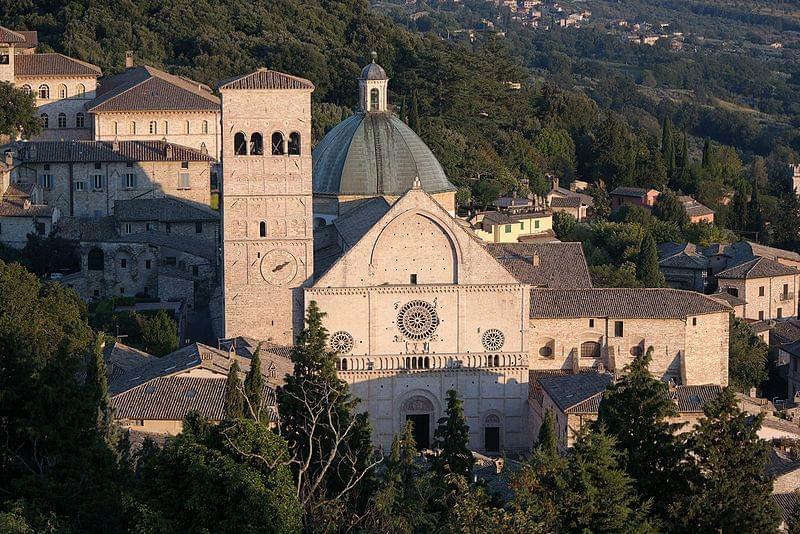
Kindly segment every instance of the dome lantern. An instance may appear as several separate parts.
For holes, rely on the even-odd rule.
[[[373,61],[363,68],[361,74],[358,79],[359,89],[359,109],[363,112],[386,112],[388,109],[388,100],[387,96],[389,79],[384,69],[376,63],[377,53],[373,51],[371,54]]]

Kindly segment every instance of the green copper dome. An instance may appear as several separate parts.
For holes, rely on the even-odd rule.
[[[421,139],[402,120],[388,112],[362,113],[355,114],[334,127],[321,141],[313,152],[313,192],[322,194],[374,196],[379,195],[399,196],[411,189],[416,177],[420,178],[423,189],[429,193],[437,193],[455,190],[437,159]]]

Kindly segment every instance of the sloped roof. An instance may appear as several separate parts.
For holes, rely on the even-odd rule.
[[[0,43],[22,43],[26,40],[24,36],[19,32],[14,31],[4,27],[0,25]]]
[[[112,381],[116,380],[131,369],[135,368],[148,363],[156,357],[138,349],[126,345],[119,341],[113,341],[106,344],[104,351],[104,357],[106,361],[108,380]]]
[[[487,244],[487,250],[521,283],[542,287],[563,289],[592,288],[591,278],[581,244],[577,242],[565,243],[531,243]],[[539,257],[539,265],[534,265],[534,255]]]
[[[121,221],[157,221],[166,222],[189,221],[219,221],[220,214],[209,207],[174,198],[143,198],[130,200],[115,200],[114,205],[114,214]]]
[[[786,320],[776,322],[771,331],[770,338],[771,344],[775,343],[780,344],[791,343],[800,340],[800,320],[796,319],[788,319]]]
[[[553,196],[550,202],[551,207],[556,208],[576,208],[581,206],[583,202],[581,198],[577,196],[561,197]]]
[[[354,245],[371,228],[382,218],[391,207],[384,197],[374,197],[349,210],[334,221],[334,226],[347,247]]]
[[[704,270],[708,268],[709,264],[709,259],[704,255],[698,251],[696,245],[689,243],[669,243],[663,243],[658,246],[659,254],[659,267],[665,267]]]
[[[179,110],[184,111],[219,111],[221,106],[220,98],[212,94],[210,88],[192,80],[173,75],[150,66],[142,66],[129,69],[122,73],[101,82],[97,98],[88,105],[89,112],[98,113],[106,112]]]
[[[44,53],[40,54],[23,54],[15,56],[14,63],[14,73],[16,77],[33,76],[76,76],[99,77],[102,73],[101,68],[86,62],[82,61],[57,53]]]
[[[789,267],[767,258],[760,257],[755,258],[725,270],[717,274],[717,278],[730,279],[747,279],[764,278],[789,275],[794,275],[800,273],[796,268]]]
[[[679,196],[678,198],[684,207],[686,212],[689,217],[694,217],[714,214],[716,212],[689,196]]]
[[[252,73],[238,76],[224,80],[217,85],[219,90],[241,89],[248,90],[314,90],[314,86],[312,82],[306,79],[288,74],[264,68],[261,68]]]
[[[722,393],[723,388],[721,386],[712,384],[704,385],[684,385],[675,387],[670,393],[670,398],[675,402],[680,413],[702,413],[705,405],[719,397]]]
[[[503,211],[489,211],[481,213],[484,221],[488,221],[494,224],[500,225],[507,224],[512,224],[520,221],[541,218],[551,217],[552,213],[548,211],[529,211],[517,213],[511,213]]]
[[[119,243],[137,243],[161,246],[175,250],[184,252],[213,261],[216,256],[216,248],[214,244],[206,240],[197,238],[192,238],[188,236],[152,230],[143,232],[136,232],[131,234],[121,235],[111,241]]]
[[[745,300],[739,297],[732,295],[727,292],[722,291],[709,295],[710,297],[721,301],[726,303],[731,306],[738,306],[746,304]]]
[[[566,289],[541,289],[533,288],[531,294],[530,318],[577,318],[590,317],[631,318],[682,319],[688,316],[732,311],[729,306],[697,292],[663,288],[622,288]]]
[[[387,80],[389,79],[384,69],[380,65],[376,63],[374,55],[371,63],[367,64],[362,70],[359,79],[364,80]]]
[[[29,31],[21,30],[16,32],[24,37],[24,42],[16,44],[16,48],[21,48],[26,49],[35,48],[39,45],[38,38],[38,31]]]
[[[78,242],[99,242],[110,241],[118,237],[115,218],[112,216],[104,217],[61,217],[57,224],[58,235],[65,239]]]
[[[798,504],[798,498],[796,493],[778,493],[769,495],[777,507],[780,513],[782,520],[791,526],[795,520],[796,511]]]
[[[38,141],[18,143],[18,155],[20,160],[26,163],[86,162],[130,162],[153,161],[215,161],[213,157],[196,149],[162,141],[152,141],[130,140],[115,143],[110,141]]]
[[[540,378],[538,381],[542,388],[559,408],[563,413],[596,413],[603,393],[613,380],[612,375],[605,373],[580,373],[566,375]]]
[[[610,195],[631,197],[642,198],[646,196],[652,189],[629,187],[620,186],[611,191]]]

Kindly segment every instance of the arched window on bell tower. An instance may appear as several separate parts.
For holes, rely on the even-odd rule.
[[[377,54],[372,51],[372,62],[363,68],[358,80],[359,86],[359,98],[360,110],[363,112],[384,112],[388,111],[388,102],[387,98],[388,90],[388,83],[389,79],[384,69],[376,63]]]

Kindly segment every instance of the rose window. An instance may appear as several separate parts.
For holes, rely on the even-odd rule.
[[[487,351],[499,351],[503,347],[504,341],[504,335],[499,329],[487,329],[482,336],[482,344]]]
[[[342,354],[346,354],[352,351],[354,344],[354,339],[350,333],[343,331],[337,331],[330,338],[329,344],[331,349],[335,352]]]
[[[439,324],[439,319],[434,306],[427,302],[420,300],[416,300],[407,303],[401,308],[397,318],[397,325],[402,334],[407,338],[413,340],[421,340],[430,338],[434,333]]]

